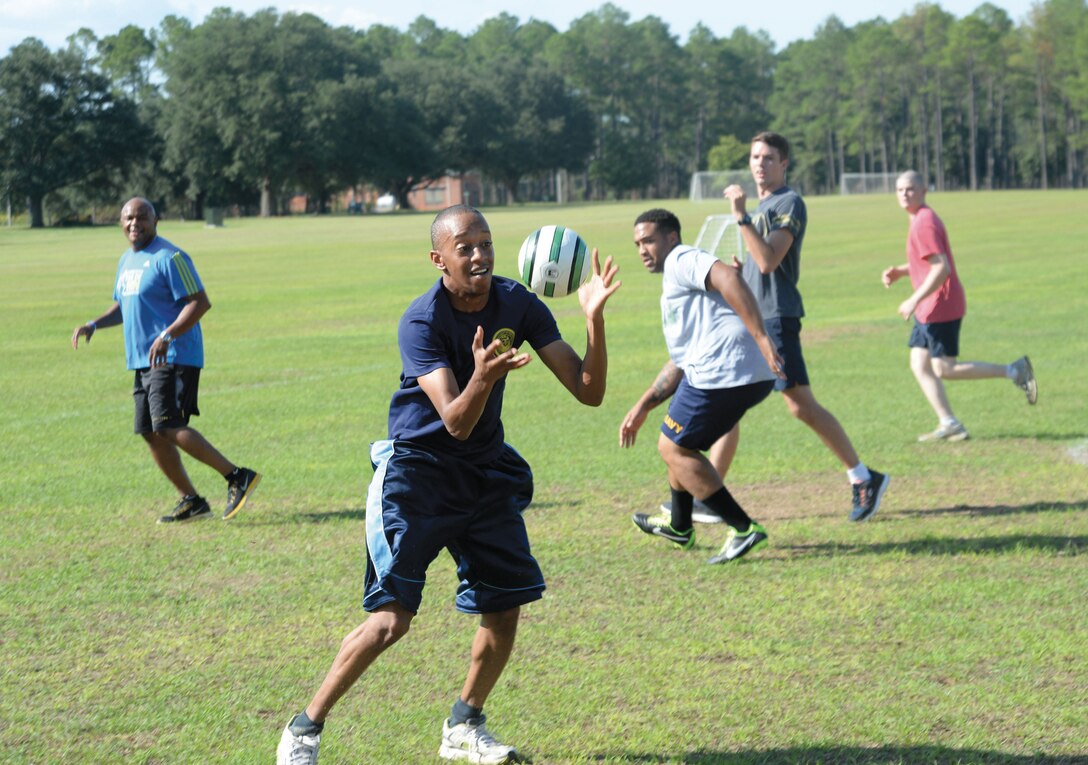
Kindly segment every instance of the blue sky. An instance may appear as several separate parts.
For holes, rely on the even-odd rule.
[[[420,14],[431,18],[441,27],[469,34],[484,21],[506,11],[523,21],[533,18],[549,22],[562,32],[576,19],[604,4],[575,0],[551,0],[542,4],[537,0],[475,0],[470,3],[452,3],[429,0],[401,3],[384,0],[281,0],[159,0],[0,0],[0,56],[28,36],[36,37],[52,48],[62,47],[67,36],[85,26],[99,36],[111,35],[130,23],[147,29],[157,27],[162,18],[173,13],[199,24],[216,5],[248,13],[271,6],[281,11],[311,12],[332,24],[364,28],[376,23],[404,29]],[[629,13],[632,22],[653,14],[661,17],[682,42],[699,21],[719,36],[728,36],[738,26],[767,31],[779,49],[795,39],[808,38],[833,12],[848,26],[880,16],[891,21],[916,6],[914,0],[782,0],[766,5],[751,2],[715,3],[704,0],[673,0],[667,3],[649,0],[616,0],[612,3]],[[1019,24],[1034,4],[1029,0],[993,0]],[[945,11],[962,18],[983,3],[979,0],[944,0],[938,3]]]

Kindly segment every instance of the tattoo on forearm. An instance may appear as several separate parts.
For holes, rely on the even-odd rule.
[[[652,385],[652,391],[651,398],[655,403],[659,403],[665,400],[670,396],[674,386],[674,376],[670,370],[664,370],[659,375]]]

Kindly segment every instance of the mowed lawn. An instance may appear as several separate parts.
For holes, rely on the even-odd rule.
[[[630,239],[633,219],[649,202],[488,209],[502,274],[513,275],[521,238],[545,222],[566,224],[620,263],[623,285],[606,310],[610,369],[607,399],[597,410],[579,406],[537,360],[510,376],[504,418],[508,438],[534,466],[538,493],[526,520],[549,586],[544,599],[525,608],[516,654],[487,705],[490,728],[537,763],[1088,763],[1088,299],[1088,192],[931,193],[949,232],[968,300],[961,358],[1005,362],[1030,353],[1041,387],[1036,407],[1006,380],[949,383],[949,397],[973,438],[958,444],[918,444],[915,437],[937,424],[907,367],[907,326],[895,313],[909,286],[882,287],[881,269],[903,261],[907,219],[891,195],[810,198],[801,285],[808,313],[802,335],[815,394],[843,423],[866,463],[894,476],[883,507],[870,523],[851,524],[846,475],[813,433],[791,418],[777,393],[746,417],[729,488],[770,533],[770,546],[735,565],[705,566],[724,538],[722,527],[700,527],[695,549],[685,554],[636,531],[628,515],[654,510],[667,494],[652,419],[631,451],[617,447],[619,421],[665,362],[658,306],[660,276],[644,273]],[[438,277],[427,256],[431,214],[235,221],[220,229],[166,219],[159,232],[192,254],[214,307],[203,322],[207,359],[196,426],[231,459],[266,474],[253,500],[236,519],[169,528],[154,523],[176,500],[132,426],[130,386],[120,329],[99,332],[89,347],[70,348],[71,329],[107,308],[123,239],[118,227],[34,231],[0,228],[0,654],[0,761],[15,763],[270,763],[284,722],[307,703],[346,633],[362,619],[364,495],[370,475],[368,442],[384,437],[388,400],[399,379],[396,322],[407,303]],[[463,682],[475,619],[455,612],[453,565],[443,556],[432,567],[422,608],[410,634],[375,666],[333,712],[322,743],[322,763],[436,763],[441,723]],[[550,301],[566,338],[581,352],[585,328],[575,297]],[[226,486],[209,468],[188,462],[196,485],[221,509]],[[725,206],[670,201],[692,239],[704,217]]]

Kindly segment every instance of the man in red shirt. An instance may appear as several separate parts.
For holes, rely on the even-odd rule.
[[[914,316],[915,322],[909,341],[911,368],[924,394],[939,418],[938,429],[920,436],[919,441],[962,441],[969,437],[967,430],[951,411],[942,380],[964,380],[1006,377],[1025,392],[1029,404],[1036,404],[1037,388],[1030,360],[1025,356],[1007,365],[982,362],[961,362],[957,360],[960,328],[966,309],[964,290],[958,278],[946,229],[937,214],[925,204],[926,185],[920,174],[912,170],[900,175],[896,183],[896,193],[900,206],[911,216],[906,248],[908,263],[884,270],[882,277],[885,287],[908,275],[915,291],[899,305],[898,313],[905,321]]]

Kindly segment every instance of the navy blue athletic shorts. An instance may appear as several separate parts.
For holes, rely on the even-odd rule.
[[[368,490],[366,514],[367,566],[363,608],[369,612],[394,600],[412,613],[418,612],[428,567],[445,547],[455,561],[460,582],[456,596],[455,607],[464,613],[478,614],[504,611],[540,599],[545,588],[543,575],[531,552],[522,514],[532,499],[533,477],[527,462],[508,444],[496,460],[484,465],[418,447],[409,442],[385,440],[371,444],[371,459],[376,472]]]
[[[774,388],[774,381],[770,380],[724,389],[699,389],[689,385],[685,376],[681,381],[670,402],[669,409],[660,431],[681,447],[704,452],[719,438],[733,428],[747,410],[764,400]]]
[[[801,320],[795,316],[765,319],[765,330],[784,362],[783,369],[786,379],[776,378],[774,388],[779,392],[800,385],[806,386],[810,384],[800,342]]]
[[[909,339],[908,346],[912,348],[927,348],[931,358],[948,357],[958,357],[958,345],[962,318],[947,322],[921,323],[916,320]]]
[[[133,393],[135,408],[134,433],[142,434],[186,427],[191,416],[200,414],[197,406],[200,368],[190,366],[169,364],[157,367],[135,370]]]

